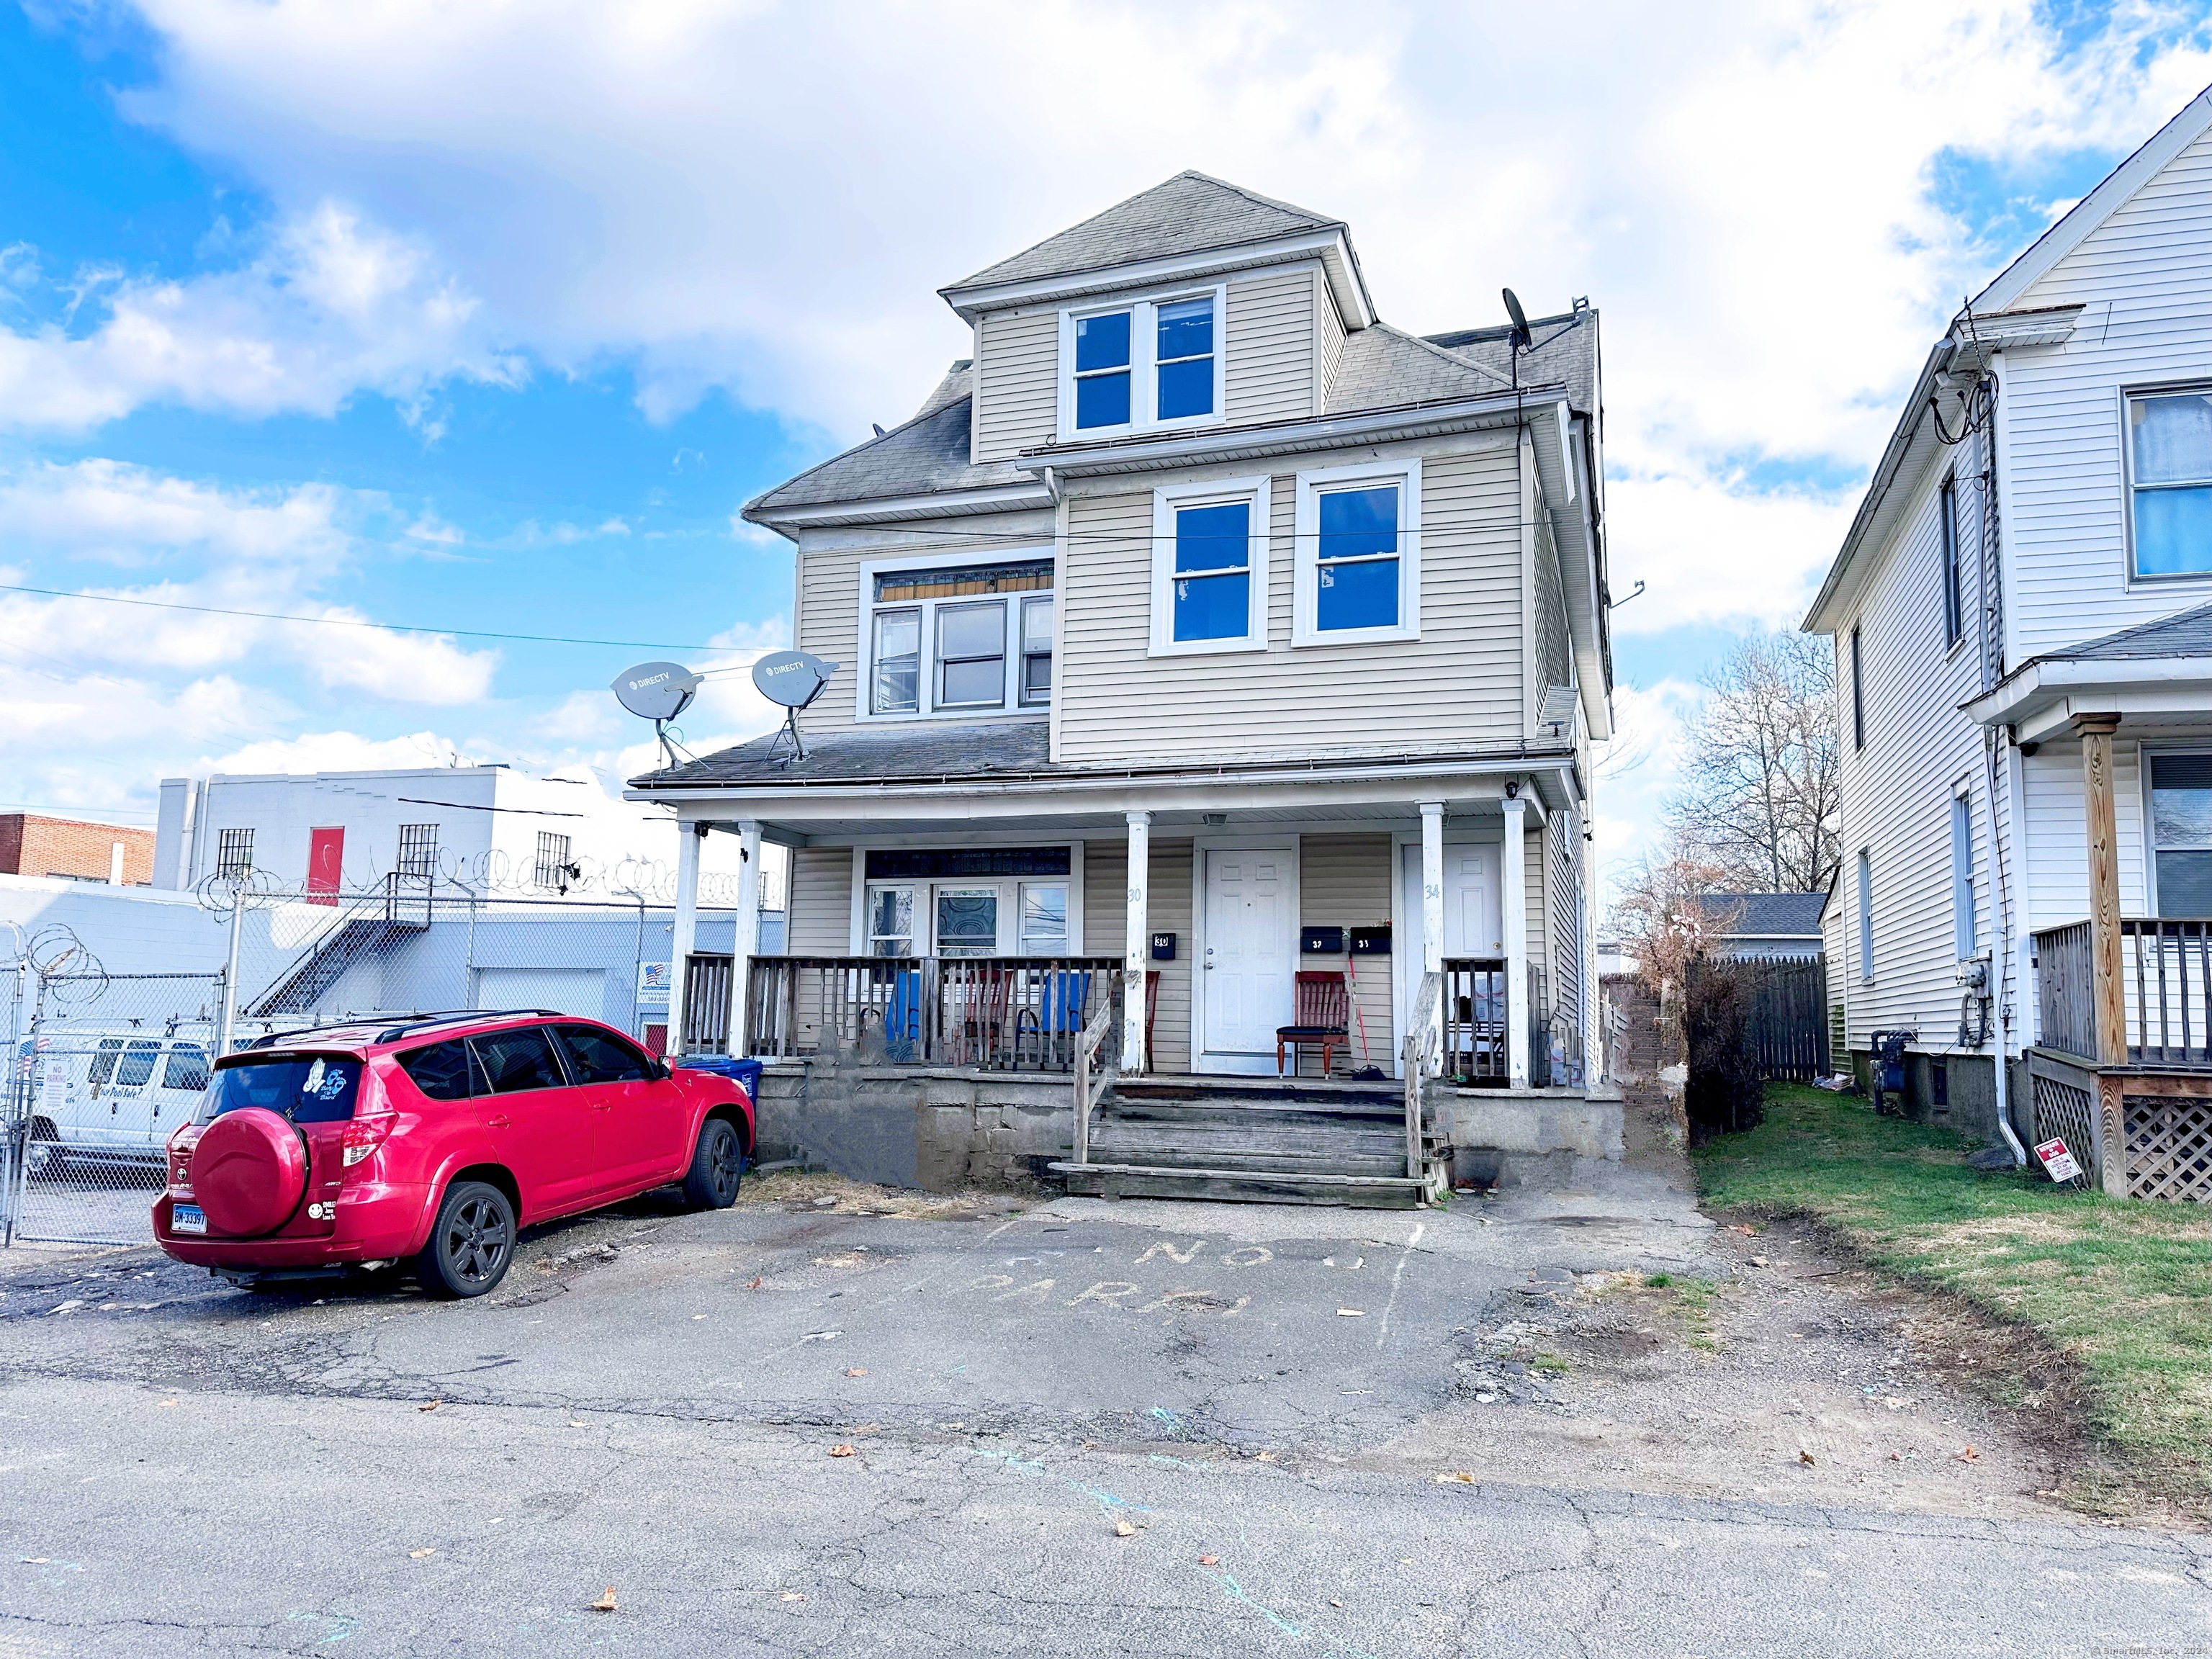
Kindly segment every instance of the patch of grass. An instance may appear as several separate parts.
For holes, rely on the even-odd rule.
[[[1528,1363],[1530,1370],[1557,1374],[1564,1374],[1571,1370],[1571,1362],[1563,1357],[1540,1352]]]
[[[1942,1287],[2005,1321],[2022,1325],[2082,1369],[2092,1429],[2172,1492],[2201,1509],[2212,1498],[2212,1219],[2198,1206],[2120,1200],[2051,1184],[2037,1172],[1978,1173],[1964,1161],[1974,1144],[1952,1133],[1875,1115],[1863,1101],[1797,1086],[1770,1085],[1765,1123],[1747,1133],[1717,1138],[1692,1155],[1705,1201],[1717,1207],[1811,1215],[1827,1224],[1873,1266]]]

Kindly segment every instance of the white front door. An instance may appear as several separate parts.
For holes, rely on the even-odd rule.
[[[1448,958],[1503,956],[1502,917],[1499,890],[1500,848],[1495,844],[1447,843],[1443,849],[1443,885],[1444,940],[1441,955]],[[1403,848],[1402,889],[1407,969],[1417,981],[1425,956],[1421,934],[1421,848],[1416,843]]]
[[[1205,851],[1205,947],[1201,965],[1203,1009],[1201,1069],[1246,1072],[1272,1067],[1276,1030],[1291,1020],[1295,933],[1294,860],[1287,850],[1213,849]]]

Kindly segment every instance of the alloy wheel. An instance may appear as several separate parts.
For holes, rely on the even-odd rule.
[[[446,1256],[457,1276],[473,1284],[487,1283],[498,1276],[512,1243],[510,1222],[499,1206],[488,1198],[471,1196],[453,1210],[443,1240]]]

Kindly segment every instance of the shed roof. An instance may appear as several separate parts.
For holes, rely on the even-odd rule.
[[[1698,902],[1702,914],[1723,925],[1723,937],[1818,937],[1820,933],[1820,917],[1827,896],[1825,890],[1774,892],[1717,892],[1701,895]]]

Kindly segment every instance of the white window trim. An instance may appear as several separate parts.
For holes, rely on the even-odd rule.
[[[1121,295],[1062,308],[1059,319],[1057,441],[1063,443],[1090,441],[1143,431],[1182,429],[1222,423],[1224,418],[1227,314],[1226,283],[1162,289],[1138,295]],[[1214,307],[1212,410],[1198,415],[1165,419],[1157,417],[1157,310],[1160,306],[1211,297]],[[1122,311],[1131,313],[1131,420],[1120,425],[1077,428],[1075,400],[1075,328],[1079,319]]]
[[[1154,490],[1152,596],[1149,653],[1153,656],[1213,654],[1266,650],[1267,642],[1268,589],[1267,557],[1272,505],[1270,477],[1259,476],[1158,488]],[[1173,638],[1173,593],[1176,548],[1175,513],[1179,507],[1199,505],[1226,505],[1241,500],[1251,504],[1248,562],[1249,569],[1248,629],[1244,635],[1209,640],[1181,641]]]
[[[1065,884],[1068,889],[1069,955],[1083,956],[1085,938],[1085,843],[1018,832],[979,831],[957,836],[915,836],[895,839],[869,839],[852,846],[848,953],[859,957],[869,954],[867,896],[872,888],[908,886],[915,889],[915,951],[918,957],[934,955],[934,891],[939,886],[979,887],[996,884],[1001,890],[999,955],[1019,955],[1018,890],[1024,884]],[[954,847],[1066,848],[1071,866],[1066,875],[959,878],[896,878],[871,880],[866,874],[867,853],[872,850],[914,850]]]
[[[1298,472],[1295,515],[1293,620],[1292,644],[1296,648],[1419,640],[1421,461],[1417,458]],[[1401,490],[1401,528],[1400,540],[1400,621],[1395,626],[1322,631],[1316,629],[1319,537],[1318,496],[1326,487],[1361,482],[1400,483]]]
[[[1953,785],[1945,830],[1950,848],[1954,951],[1960,962],[1977,959],[1984,945],[1980,921],[1980,895],[1975,878],[1974,858],[1976,839],[1973,821],[1973,799],[1970,782],[1961,781]],[[1964,829],[1963,840],[1960,834],[1962,808]]]
[[[855,720],[867,724],[924,721],[1048,720],[1049,705],[1021,703],[1021,600],[1036,597],[1052,597],[1055,605],[1054,693],[1059,692],[1058,629],[1058,571],[1054,547],[1048,543],[1028,548],[947,550],[862,562],[857,583]],[[1005,696],[998,708],[966,705],[939,709],[933,706],[936,688],[936,606],[990,601],[994,599],[1007,602]],[[964,562],[981,567],[1041,562],[1054,564],[1054,585],[1052,589],[938,599],[895,601],[878,606],[874,599],[876,578],[881,574],[946,568]],[[878,714],[872,711],[874,617],[878,610],[921,609],[920,707],[916,711]]]
[[[2134,400],[2198,392],[2212,395],[2212,381],[2198,378],[2173,382],[2123,386],[2118,389],[2118,410],[2123,497],[2121,509],[2125,546],[2127,583],[2160,586],[2212,580],[2212,570],[2148,573],[2138,569],[2135,514],[2136,495],[2131,406]]]

